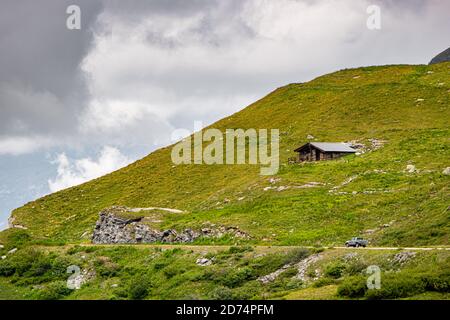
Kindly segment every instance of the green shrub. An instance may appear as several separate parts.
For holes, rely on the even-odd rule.
[[[296,248],[291,251],[286,255],[285,264],[293,264],[301,261],[306,258],[310,255],[310,251],[308,249],[304,248]]]
[[[285,265],[286,255],[284,254],[268,254],[268,255],[261,257],[253,259],[250,262],[249,267],[253,269],[255,276],[259,277],[260,276],[266,275],[280,268]]]
[[[13,254],[8,256],[6,259],[0,261],[0,270],[2,270],[1,274],[5,275],[4,276],[16,274],[20,276],[24,275],[28,271],[33,267],[33,263],[39,263],[42,257],[42,253],[32,249],[24,249],[20,250]]]
[[[12,255],[8,256],[7,259],[0,261],[0,276],[15,276],[14,282],[20,284],[29,284],[46,282],[65,279],[67,277],[66,270],[68,266],[75,263],[67,258],[58,256],[55,254],[44,254],[43,252],[30,248],[26,248],[20,250]]]
[[[443,274],[439,275],[425,275],[421,276],[421,278],[424,284],[427,291],[434,291],[438,292],[449,293],[450,291],[450,275],[448,274]]]
[[[39,256],[31,265],[31,266],[27,273],[27,276],[31,276],[36,277],[42,276],[52,269],[52,265],[51,260],[44,256]]]
[[[338,295],[352,298],[363,297],[370,299],[396,299],[414,296],[428,291],[449,292],[450,284],[450,279],[447,273],[439,274],[418,274],[411,270],[392,273],[383,273],[381,276],[381,285],[380,289],[368,289],[366,285],[366,278],[362,276],[355,276],[344,279],[344,280],[338,288]]]
[[[260,291],[261,288],[259,283],[258,283],[254,281],[250,281],[239,287],[232,290],[232,299],[235,300],[246,300],[255,299]]]
[[[332,278],[337,279],[341,277],[346,267],[343,263],[337,262],[329,264],[328,264],[325,269],[324,272],[325,275]]]
[[[210,298],[214,300],[231,300],[233,296],[232,291],[232,290],[227,287],[221,286],[219,286],[212,290],[210,294],[209,295]]]
[[[186,272],[186,270],[184,267],[177,265],[173,265],[166,267],[163,271],[163,272],[167,279],[169,279],[179,274]]]
[[[367,265],[361,261],[359,260],[355,260],[351,262],[350,262],[345,269],[345,273],[349,275],[357,275],[362,273],[367,267]]]
[[[316,288],[317,288],[333,284],[337,283],[336,282],[336,280],[332,278],[327,277],[323,277],[314,282],[312,286]]]
[[[15,229],[10,229],[6,230],[8,231],[6,238],[6,242],[8,250],[9,249],[16,248],[20,248],[22,247],[31,241],[31,237],[28,232],[28,231],[20,229],[17,229],[13,228]]]
[[[97,257],[95,261],[94,262],[96,273],[103,277],[107,277],[105,278],[117,276],[119,271],[120,271],[120,267],[115,263],[110,260],[109,258],[105,257]]]
[[[339,296],[346,297],[354,298],[363,297],[367,291],[366,278],[361,276],[352,276],[354,277],[349,277],[345,279],[344,280],[339,286],[337,290],[337,293]]]
[[[302,287],[303,283],[300,279],[292,278],[293,279],[289,279],[285,285],[285,289],[288,290],[292,290],[297,289]]]
[[[41,289],[38,289],[33,295],[34,298],[41,300],[57,300],[63,298],[71,293],[72,291],[71,289],[67,288],[67,283],[64,281],[56,281],[50,283],[46,285]]]
[[[232,270],[225,275],[226,276],[221,279],[222,284],[230,288],[234,288],[239,286],[243,284],[244,282],[252,279],[255,277],[254,274],[253,270],[249,267],[243,267],[245,268],[235,269],[237,270]]]
[[[405,272],[393,274],[382,276],[381,287],[380,289],[375,289],[367,290],[366,295],[367,299],[393,299],[406,297],[411,296],[422,293],[426,291],[426,286],[422,279],[416,275],[412,275]]]
[[[166,261],[161,261],[163,262],[156,262],[153,266],[154,270],[157,271],[164,269],[165,267],[169,265],[170,264]]]
[[[140,300],[144,299],[148,296],[149,292],[149,283],[146,278],[141,277],[137,277],[132,280],[129,284],[128,289],[128,297],[133,300]]]
[[[13,264],[8,260],[1,260],[0,263],[0,276],[7,277],[12,276],[15,272],[15,268]]]

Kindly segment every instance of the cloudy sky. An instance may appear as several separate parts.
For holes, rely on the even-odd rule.
[[[87,181],[123,166],[170,142],[171,133],[177,128],[193,129],[193,122],[200,119],[205,125],[237,111],[276,88],[288,83],[307,81],[319,75],[344,68],[388,64],[424,64],[439,52],[450,46],[448,35],[450,30],[450,0],[415,0],[405,1],[383,0],[143,0],[0,0],[0,229],[4,224],[11,209],[39,196]],[[69,16],[65,11],[70,4],[81,8],[81,30],[69,30],[65,24]],[[381,9],[381,29],[370,30],[367,26],[368,8],[375,4]]]

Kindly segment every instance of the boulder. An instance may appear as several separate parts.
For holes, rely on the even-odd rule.
[[[409,164],[408,166],[407,164],[405,171],[409,173],[413,173],[417,171],[416,167],[413,165]]]
[[[210,259],[204,258],[200,258],[196,260],[196,264],[200,266],[208,266],[212,264],[212,261]]]
[[[450,175],[450,167],[446,167],[442,172],[442,174],[446,175]]]

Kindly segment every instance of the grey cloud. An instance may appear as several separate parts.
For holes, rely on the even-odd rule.
[[[83,104],[87,99],[88,92],[82,75],[79,70],[79,65],[89,49],[92,41],[91,27],[101,9],[101,2],[85,0],[76,1],[82,11],[82,29],[75,31],[67,30],[66,25],[66,8],[75,1],[64,0],[22,1],[7,0],[1,2],[0,19],[0,46],[1,50],[0,59],[0,135],[21,133],[26,134],[38,134],[55,133],[59,134],[64,131],[73,130],[73,120]]]
[[[396,1],[392,0],[366,1],[306,1],[198,0],[140,0],[65,0],[23,1],[7,0],[2,2],[0,14],[0,136],[49,136],[58,139],[72,139],[72,143],[104,143],[110,139],[116,143],[143,140],[148,142],[153,134],[159,141],[162,135],[168,135],[171,127],[190,126],[192,119],[203,120],[207,123],[239,109],[276,87],[292,82],[304,81],[320,74],[346,67],[393,63],[425,63],[436,53],[447,47],[444,34],[433,30],[448,30],[450,2],[441,0]],[[92,101],[106,105],[120,105],[131,114],[144,108],[142,118],[116,130],[90,130],[88,136],[80,134],[80,121],[88,117]],[[383,29],[374,33],[365,28],[366,8],[370,4],[379,4],[382,8]],[[79,4],[82,12],[82,31],[70,31],[65,28],[66,8],[70,4]],[[142,130],[148,120],[154,130]],[[111,116],[104,107],[100,115]],[[140,32],[141,39],[129,41]],[[89,68],[83,65],[87,61],[93,62]],[[120,39],[115,43],[111,40],[112,36]]]

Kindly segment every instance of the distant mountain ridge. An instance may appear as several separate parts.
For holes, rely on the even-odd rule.
[[[429,64],[431,65],[434,64],[445,62],[450,62],[450,48],[447,49],[440,53],[431,60]]]

